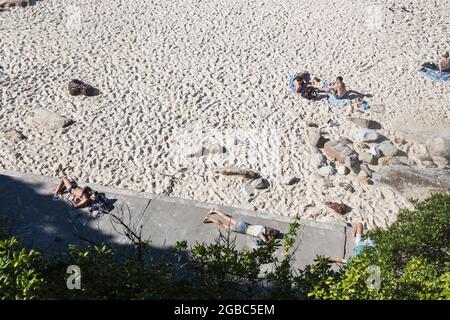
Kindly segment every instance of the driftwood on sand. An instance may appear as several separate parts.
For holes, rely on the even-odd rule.
[[[260,174],[254,171],[248,169],[244,169],[231,167],[222,167],[224,168],[219,168],[215,169],[215,173],[218,174],[229,176],[242,176],[248,179],[256,179],[260,177]]]

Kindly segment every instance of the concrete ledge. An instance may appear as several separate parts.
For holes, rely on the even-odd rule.
[[[113,227],[110,216],[106,215],[97,219],[93,219],[61,202],[53,202],[50,193],[57,183],[58,179],[11,171],[0,170],[0,208],[0,217],[7,216],[17,222],[18,230],[29,245],[43,249],[64,250],[69,243],[87,244],[80,237],[96,243],[108,243],[123,250],[131,250],[132,246],[126,237]],[[291,218],[257,213],[253,211],[199,202],[192,200],[162,196],[140,192],[110,188],[93,184],[86,184],[106,194],[108,198],[116,200],[114,212],[119,214],[125,209],[129,225],[142,226],[142,235],[151,241],[155,254],[166,251],[174,247],[177,241],[186,240],[191,247],[200,242],[212,243],[218,237],[219,226],[201,223],[208,210],[214,207],[229,213],[236,219],[244,219],[250,223],[266,225],[276,228],[286,234]],[[298,249],[295,254],[294,266],[299,268],[312,263],[317,255],[331,256],[338,258],[348,258],[353,244],[349,240],[352,229],[347,226],[300,220],[301,225],[298,237]],[[237,249],[250,249],[255,248],[254,238],[245,235],[233,233]],[[275,253],[280,259],[283,254],[283,247]]]

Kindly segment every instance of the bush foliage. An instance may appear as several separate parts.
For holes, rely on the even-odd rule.
[[[415,202],[413,210],[401,210],[395,223],[384,230],[379,229],[371,231],[369,235],[376,245],[355,257],[337,271],[332,269],[326,257],[317,257],[315,264],[306,267],[302,270],[292,270],[292,260],[300,220],[295,219],[284,239],[284,243],[273,241],[251,250],[237,250],[230,234],[221,234],[214,244],[197,244],[189,249],[185,242],[179,242],[174,251],[156,259],[126,258],[106,246],[69,247],[66,253],[50,256],[22,246],[17,238],[0,232],[0,298],[6,299],[236,299],[450,299],[450,271],[449,254],[450,232],[450,195],[444,193],[435,195],[422,202]],[[68,290],[66,286],[66,270],[68,265],[78,265],[82,273],[80,290]],[[284,248],[283,259],[276,258],[275,252],[282,244]],[[150,243],[140,243],[140,251],[148,249]]]

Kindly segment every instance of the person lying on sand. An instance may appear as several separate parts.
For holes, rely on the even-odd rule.
[[[334,82],[329,86],[325,88],[324,89],[325,92],[329,92],[333,94],[337,99],[339,99],[343,98],[347,91],[346,88],[344,81],[343,83],[343,78],[340,76],[338,76]]]
[[[449,52],[445,52],[447,53],[444,53],[440,61],[438,66],[439,68],[440,74],[442,74],[442,72],[446,72],[450,71],[450,57]]]
[[[264,243],[272,239],[277,238],[281,231],[266,226],[260,225],[253,225],[242,220],[235,220],[229,215],[216,209],[212,209],[204,219],[202,223],[213,223],[223,228],[228,231],[233,231],[237,233],[245,234],[259,239]],[[217,214],[224,219],[224,222],[211,216]]]
[[[64,193],[64,192],[68,192],[70,196],[71,200],[68,200],[69,204],[75,209],[88,207],[92,204],[97,202],[97,194],[94,190],[89,187],[81,187],[77,185],[75,181],[71,181],[64,177],[63,177],[57,188],[54,191],[53,195],[57,196]]]
[[[355,242],[355,247],[353,251],[355,255],[357,255],[361,253],[368,247],[373,247],[375,246],[373,242],[368,238],[364,239],[363,230],[363,224],[361,223],[357,223],[354,228],[353,231],[353,235]],[[332,263],[344,264],[348,262],[346,259],[334,258],[329,258],[328,260]]]

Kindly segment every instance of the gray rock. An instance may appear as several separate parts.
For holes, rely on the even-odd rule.
[[[257,178],[259,179],[256,179],[251,182],[251,186],[256,189],[267,189],[270,185],[269,181],[265,179],[261,178]]]
[[[309,131],[309,141],[312,146],[318,148],[323,148],[324,144],[325,144],[326,140],[321,134],[319,129],[312,129],[310,130]]]
[[[345,158],[344,162],[345,166],[349,168],[353,173],[358,174],[360,170],[360,162],[357,155],[355,154],[356,155],[352,155]]]
[[[398,165],[415,166],[416,164],[416,162],[412,160],[405,156],[396,156],[394,157],[382,157],[378,159],[378,165],[381,166]]]
[[[367,152],[361,152],[358,157],[360,161],[366,163],[374,165],[377,163],[377,157]]]
[[[24,7],[29,6],[32,4],[32,0],[4,0],[0,1],[0,9],[18,7]]]
[[[326,165],[326,161],[324,157],[321,153],[317,152],[318,153],[313,153],[310,159],[311,163],[311,165],[314,167],[312,168],[318,169],[325,165]]]
[[[297,183],[301,180],[298,177],[294,176],[289,176],[285,177],[282,181],[282,184],[287,185],[292,185]]]
[[[378,142],[384,137],[374,130],[370,129],[360,129],[355,137],[357,141],[362,142],[367,142],[369,143],[374,142]]]
[[[373,176],[374,180],[376,183],[388,185],[401,193],[408,198],[422,199],[427,197],[431,194],[437,192],[446,192],[450,187],[450,169],[446,168],[436,168],[426,169],[414,168],[406,166],[394,165],[396,166],[388,166],[377,172]]]
[[[338,174],[343,175],[348,175],[350,173],[350,169],[347,167],[343,165],[339,165],[338,167],[337,165],[337,170]]]
[[[350,118],[349,121],[361,128],[372,129],[376,129],[380,127],[380,125],[375,121],[367,119],[359,118]]]
[[[343,188],[346,192],[347,191],[351,193],[354,193],[355,191],[355,190],[351,184],[343,182],[339,183],[339,186]]]
[[[421,163],[420,161],[420,166],[424,168],[435,168],[439,166],[431,161],[422,161]]]
[[[31,121],[36,124],[46,129],[51,130],[57,130],[63,128],[67,126],[71,123],[71,120],[65,117],[49,111],[44,109],[34,109],[31,113],[32,116]]]
[[[380,152],[382,156],[395,156],[398,154],[399,150],[389,141],[384,141],[374,148]]]
[[[344,163],[345,159],[350,156],[352,155],[356,155],[356,152],[350,147],[349,146],[338,141],[329,141],[325,143],[324,148],[324,153],[329,159],[334,161],[336,160],[342,163]]]
[[[336,172],[335,168],[334,168],[331,166],[325,166],[321,168],[320,168],[318,172],[318,174],[324,177],[327,177],[335,174]]]
[[[14,129],[9,129],[11,130],[6,130],[4,133],[4,137],[8,140],[14,143],[18,143],[20,141],[25,139],[26,137],[20,132]]]
[[[361,176],[365,176],[370,177],[372,176],[372,172],[367,165],[363,164],[360,167],[361,170],[359,174]]]
[[[436,156],[440,157],[445,158],[450,161],[450,138],[439,136],[440,137],[435,137],[427,141],[426,146],[429,152],[432,156]]]
[[[449,162],[450,161],[442,157],[438,157],[434,156],[432,157],[432,161],[440,167],[443,167],[448,166]]]

